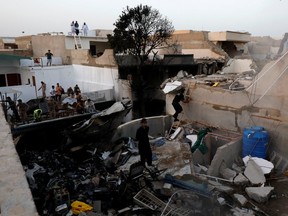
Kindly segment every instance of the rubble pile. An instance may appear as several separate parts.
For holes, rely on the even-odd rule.
[[[81,145],[63,149],[60,144],[46,149],[39,146],[35,146],[27,148],[18,148],[18,152],[38,211],[40,215],[176,215],[213,215],[218,216],[227,215],[269,215],[264,207],[265,203],[274,197],[274,188],[268,184],[266,179],[273,168],[273,164],[256,158],[247,157],[240,160],[236,155],[235,160],[231,165],[223,161],[219,167],[219,175],[209,175],[210,166],[204,163],[200,164],[193,161],[195,155],[200,154],[205,156],[211,153],[210,145],[205,145],[205,136],[213,132],[213,128],[187,130],[185,128],[172,139],[168,137],[151,137],[150,141],[153,153],[153,167],[146,168],[141,165],[136,142],[130,137],[123,137],[105,148],[99,148],[97,144]],[[193,148],[197,140],[197,133],[205,131],[205,135],[201,134],[201,143],[197,148]],[[200,146],[205,146],[205,151]]]

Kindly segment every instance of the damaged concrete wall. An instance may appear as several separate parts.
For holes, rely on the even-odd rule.
[[[260,79],[247,91],[230,91],[215,87],[198,84],[196,80],[192,80],[184,81],[190,90],[189,92],[191,100],[188,104],[183,104],[184,112],[183,120],[190,120],[197,121],[220,128],[241,132],[245,127],[249,127],[255,125],[259,125],[263,127],[268,131],[270,138],[268,149],[268,155],[273,150],[282,154],[287,157],[288,153],[287,144],[288,136],[287,132],[288,122],[287,78],[288,74],[288,53],[282,59],[277,61],[273,66],[268,68],[269,72],[262,70],[259,74]],[[174,114],[174,110],[171,104],[174,96],[175,95],[171,94],[166,96],[166,106],[167,114]]]
[[[212,160],[208,170],[207,174],[213,176],[219,176],[220,167],[224,162],[230,169],[231,167],[231,166],[237,157],[241,157],[242,147],[242,140],[240,137],[238,140],[234,141],[232,141],[220,147],[218,147],[215,155]]]
[[[245,33],[240,32],[226,31],[224,32],[210,32],[208,33],[208,37],[210,41],[233,41],[242,42],[246,42],[250,41],[250,33],[244,32]]]
[[[31,193],[25,174],[14,145],[11,134],[9,126],[5,119],[4,114],[2,109],[0,109],[0,135],[1,133],[0,140],[1,145],[0,148],[0,156],[1,160],[0,171],[0,214],[4,216],[13,215],[30,216],[34,216],[38,215]]]
[[[225,67],[224,67],[222,71],[225,73],[241,73],[249,71],[251,71],[252,68],[256,69],[256,65],[253,63],[252,59],[230,59],[227,63]]]
[[[209,33],[205,31],[200,31],[185,30],[181,31],[175,31],[171,39],[171,43],[172,43],[178,46],[181,51],[177,51],[177,52],[181,52],[183,54],[193,54],[195,59],[200,59],[210,57],[217,59],[220,58],[225,58],[227,54],[222,50],[220,46],[217,45],[210,41],[209,42],[208,35]]]
[[[32,36],[22,36],[20,37],[16,37],[15,40],[16,45],[17,43],[18,49],[25,49],[32,50]]]

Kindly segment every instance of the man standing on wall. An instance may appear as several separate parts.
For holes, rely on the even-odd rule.
[[[47,65],[46,63],[47,67],[49,64],[51,67],[52,61],[52,57],[53,55],[49,49],[47,53],[45,53],[45,55],[47,58]]]

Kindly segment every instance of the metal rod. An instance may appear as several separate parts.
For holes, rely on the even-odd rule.
[[[225,181],[226,182],[233,183],[233,180],[229,180],[222,178],[217,177],[204,174],[202,174],[196,173],[196,175],[205,177],[212,178],[218,180]]]

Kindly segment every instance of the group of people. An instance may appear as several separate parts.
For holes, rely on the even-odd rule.
[[[72,113],[74,113],[75,110],[78,114],[82,114],[86,112],[90,112],[91,113],[96,112],[95,105],[94,107],[94,102],[89,99],[85,101],[83,100],[81,95],[81,91],[77,83],[74,87],[75,88],[69,87],[65,93],[69,96],[62,100],[62,96],[65,92],[61,85],[58,82],[56,85],[56,88],[53,84],[50,91],[50,96],[47,103],[48,108],[48,112],[49,118],[56,118],[57,116],[57,112],[62,110],[63,112],[62,113],[66,115],[68,112],[65,114],[66,110]],[[35,117],[37,113],[35,113],[34,118],[35,120]]]
[[[55,85],[52,85],[50,91],[49,90],[50,96],[51,98],[56,101],[60,102],[62,97],[62,94],[66,93],[65,92],[65,91],[62,86],[58,83],[57,82],[55,87]],[[42,95],[43,96],[41,97],[46,98],[47,95],[46,94],[47,86],[45,82],[43,81],[41,81],[41,85],[38,89],[39,92],[41,89]]]
[[[75,35],[79,35],[80,31],[79,29],[79,25],[78,21],[72,21],[70,27],[71,25],[71,34],[73,35],[77,34]],[[81,29],[83,33],[83,36],[87,36],[88,34],[88,29],[89,31],[88,25],[84,22]]]
[[[73,87],[75,88],[69,87],[67,90],[67,94],[70,101],[70,105],[75,109],[78,114],[89,113],[95,113],[96,111],[94,103],[91,99],[83,100],[79,86],[77,84]]]
[[[66,101],[61,99],[62,98],[62,94],[65,93],[64,89],[57,82],[56,87],[56,89],[53,85],[50,91],[50,95],[52,99],[52,101],[61,102],[62,102],[64,106],[70,107],[70,109],[75,109],[75,111],[79,114],[88,113],[92,113],[97,112],[95,108],[94,103],[91,99],[83,100],[79,86],[76,84],[72,89],[71,85],[67,90],[66,93],[68,97],[67,97]],[[49,100],[51,105],[52,104],[51,100]]]
[[[62,94],[66,93],[65,92],[62,86],[58,83],[56,83],[56,88],[55,85],[52,85],[49,94],[50,92],[50,97],[57,102],[61,102],[62,96]]]
[[[77,83],[74,88],[70,87],[67,89],[68,98],[73,98],[75,103],[71,104],[71,109],[75,111],[80,114],[85,113],[92,113],[96,112],[94,103],[91,99],[83,100],[81,95],[81,91]],[[47,101],[47,105],[46,105],[49,117],[51,118],[55,118],[58,110],[63,108],[64,110],[66,105],[62,100],[62,96],[65,92],[61,85],[57,82],[56,87],[53,84],[50,91],[50,96]],[[29,108],[28,104],[25,103],[20,99],[17,100],[18,104],[9,97],[7,97],[6,101],[8,104],[6,111],[11,110],[16,122],[22,121],[24,123],[29,123],[28,119],[27,112]],[[34,110],[33,115],[35,122],[40,121],[43,110],[39,106],[39,108]],[[41,85],[38,91],[42,90],[42,96],[41,100],[46,101],[47,97],[46,96],[46,83],[43,81],[41,81]]]
[[[56,101],[61,101],[62,94],[64,93],[64,89],[60,85],[58,82],[56,85],[56,88],[53,84],[51,88],[51,89],[49,93],[50,93],[50,97],[51,97]],[[39,92],[41,89],[42,95],[43,96],[41,97],[46,98],[47,95],[46,94],[47,85],[46,84],[44,81],[41,81],[41,85],[38,89]]]
[[[29,108],[28,104],[25,103],[20,99],[17,100],[18,103],[17,104],[10,98],[12,97],[7,97],[6,100],[9,106],[8,105],[7,112],[10,108],[12,110],[13,114],[14,117],[16,122],[18,122],[22,121],[24,123],[28,123],[27,112]]]

